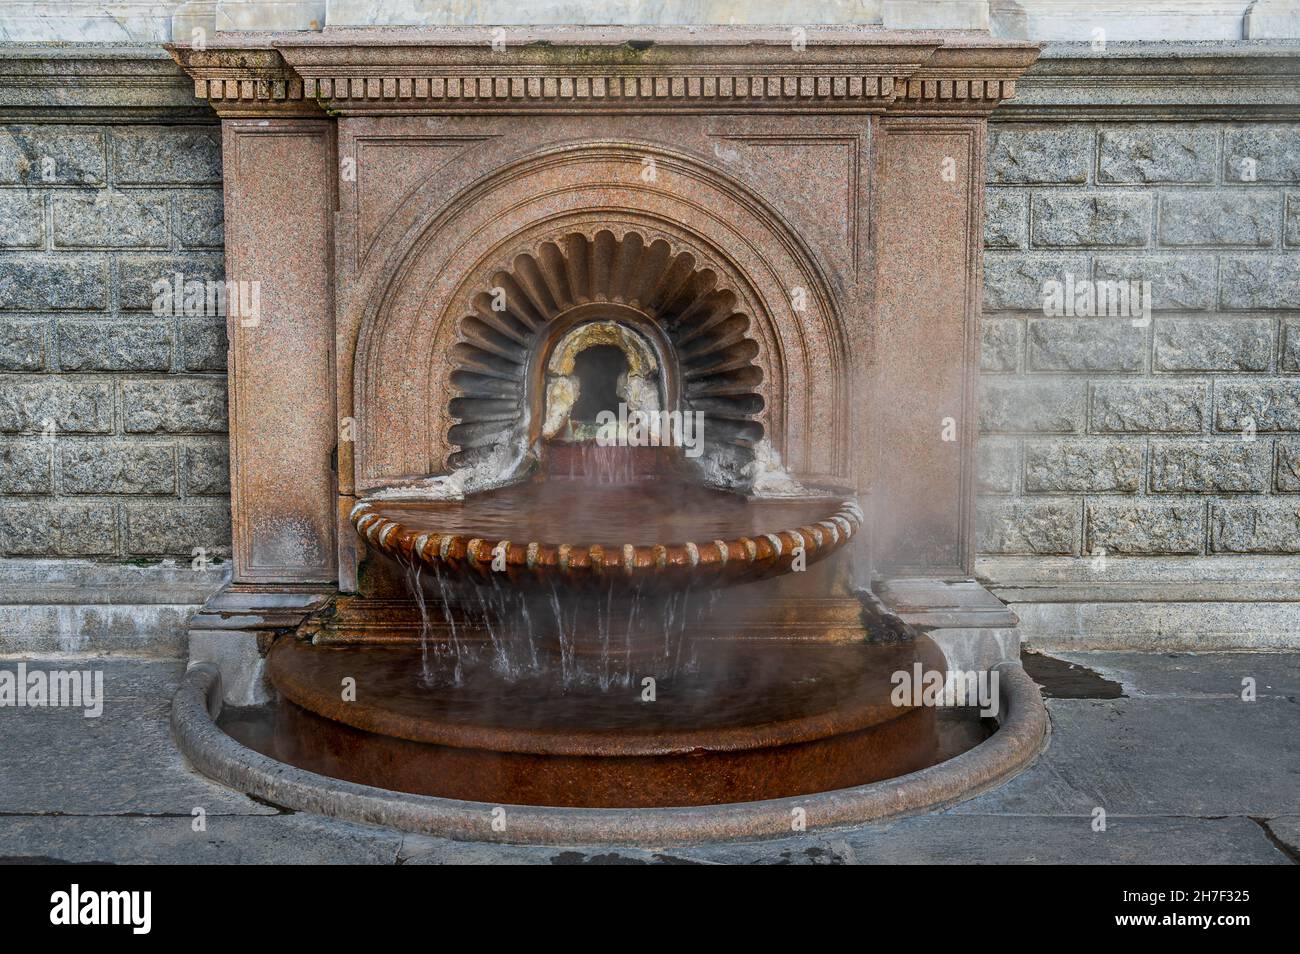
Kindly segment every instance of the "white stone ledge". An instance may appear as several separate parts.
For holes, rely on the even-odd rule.
[[[1274,602],[1127,602],[1011,603],[1020,620],[1018,630],[1022,642],[1031,649],[1082,650],[1202,651],[1271,651],[1300,649],[1300,601]]]
[[[230,574],[229,563],[195,570],[186,562],[168,561],[147,565],[68,559],[0,559],[0,605],[123,604],[201,604],[224,585]]]
[[[403,0],[393,3],[376,3],[369,0],[327,0],[327,27],[493,25],[699,25],[724,24],[775,25],[800,24],[882,24],[882,7],[902,8],[901,15],[909,14],[909,8],[926,7],[939,9],[988,5],[961,0],[930,3],[907,0],[900,2],[873,0],[769,0],[760,4],[749,0]]]
[[[28,656],[71,653],[184,656],[188,638],[188,622],[199,607],[193,604],[113,604],[75,603],[55,605],[47,604],[25,605],[0,604],[0,656]]]
[[[1017,631],[1025,644],[1038,649],[1123,649],[1165,651],[1287,650],[1300,648],[1300,557],[1229,556],[1180,558],[1108,558],[1104,563],[1078,558],[997,557],[977,559],[976,573],[1021,619]]]
[[[1255,0],[1247,11],[1244,21],[1243,36],[1249,39],[1261,39],[1300,36],[1300,5],[1293,0]]]
[[[1140,3],[1129,0],[992,0],[992,31],[995,36],[1012,39],[1085,41],[1103,44],[1128,40],[1231,40],[1246,37],[1245,21],[1253,0],[1168,0]],[[1293,6],[1293,0],[1279,0]]]
[[[1300,0],[1167,0],[1140,4],[1125,0],[775,0],[758,4],[749,0],[386,0],[190,0],[181,3],[164,0],[63,0],[59,2],[12,0],[0,7],[0,40],[31,42],[187,41],[194,30],[317,30],[330,27],[373,26],[556,24],[689,25],[727,24],[794,25],[820,24],[882,26],[891,29],[988,29],[996,37],[1045,41],[1206,40],[1263,39],[1300,36]]]
[[[1102,588],[1129,584],[1219,586],[1239,587],[1244,592],[1251,588],[1295,586],[1300,589],[1300,556],[1261,556],[1133,557],[1109,556],[1102,560],[1074,557],[979,557],[976,562],[976,576],[992,589],[999,590],[1033,587],[1092,586]]]

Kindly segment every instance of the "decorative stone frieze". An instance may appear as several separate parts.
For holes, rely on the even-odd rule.
[[[1015,94],[1015,80],[1037,56],[1035,46],[969,35],[807,28],[794,37],[786,30],[714,27],[706,29],[648,28],[616,33],[596,28],[517,31],[499,42],[481,28],[448,28],[433,34],[404,30],[272,34],[264,35],[221,34],[203,50],[176,43],[168,48],[195,81],[195,93],[226,115],[248,115],[260,108],[279,113],[292,106],[348,115],[454,110],[765,110],[888,111],[895,108],[937,114],[986,113]]]

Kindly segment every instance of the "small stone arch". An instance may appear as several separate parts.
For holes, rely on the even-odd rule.
[[[599,229],[590,234],[573,231],[514,257],[512,268],[492,274],[492,289],[477,292],[460,324],[460,338],[449,383],[457,395],[451,404],[456,420],[447,437],[458,448],[447,461],[452,467],[473,466],[511,438],[525,434],[530,445],[535,445],[544,429],[545,367],[567,333],[583,324],[603,321],[643,332],[654,345],[654,360],[664,372],[666,409],[696,412],[706,421],[705,455],[726,474],[737,475],[753,458],[753,447],[763,436],[763,425],[755,419],[765,406],[758,389],[764,374],[755,361],[760,351],[737,295],[722,285],[716,272],[661,238],[651,239],[634,230]]]

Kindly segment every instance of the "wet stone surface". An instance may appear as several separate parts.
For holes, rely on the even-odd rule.
[[[121,658],[81,660],[74,665],[103,667],[107,678],[105,717],[95,726],[78,711],[0,709],[9,769],[0,776],[0,854],[10,863],[48,859],[76,861],[464,864],[685,864],[1050,863],[1135,864],[1167,862],[1174,853],[1181,863],[1294,864],[1300,855],[1300,776],[1293,767],[1300,763],[1300,666],[1296,653],[1160,654],[1110,652],[1066,654],[1049,666],[1074,664],[1124,688],[1125,698],[1047,698],[1053,729],[1051,745],[1037,763],[1007,785],[941,812],[850,829],[802,834],[772,841],[630,849],[605,846],[514,846],[456,841],[283,812],[209,782],[189,769],[167,739],[167,701],[183,668],[178,662]],[[53,751],[70,767],[63,784],[50,786],[45,768]],[[1244,675],[1258,683],[1257,701],[1246,703],[1239,696]],[[208,808],[207,832],[192,832],[192,808]],[[1107,831],[1092,831],[1092,809],[1107,808]]]
[[[1121,685],[1106,678],[1083,665],[1039,653],[1027,652],[1022,655],[1023,667],[1039,686],[1045,699],[1061,698],[1078,699],[1107,699],[1124,697],[1124,693]]]

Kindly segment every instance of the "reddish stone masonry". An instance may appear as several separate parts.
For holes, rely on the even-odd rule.
[[[455,419],[447,387],[472,299],[522,255],[538,255],[557,234],[636,234],[689,254],[733,294],[757,346],[762,432],[797,480],[847,488],[863,499],[873,564],[892,573],[969,574],[973,559],[976,334],[981,292],[981,230],[986,118],[1038,54],[1035,46],[958,34],[811,30],[806,48],[795,49],[784,32],[721,27],[698,30],[545,30],[496,52],[475,31],[330,31],[325,34],[226,35],[204,51],[173,47],[173,54],[223,120],[228,279],[262,283],[262,314],[255,324],[229,318],[234,575],[238,583],[331,583],[353,589],[360,545],[347,517],[366,493],[444,469]],[[599,300],[637,308],[640,303],[607,293]]]

